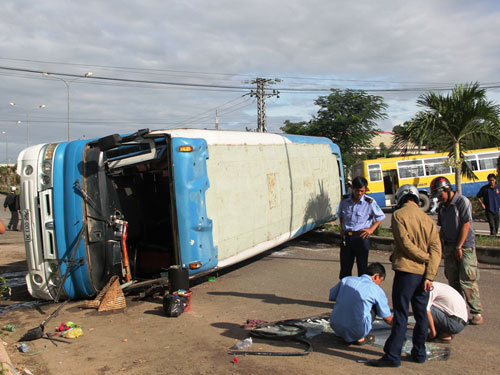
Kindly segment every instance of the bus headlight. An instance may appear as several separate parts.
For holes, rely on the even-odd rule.
[[[28,176],[32,174],[33,172],[33,167],[31,165],[27,165],[24,170],[25,175]]]
[[[42,275],[41,277],[39,274],[34,274],[33,276],[33,280],[36,284],[40,285],[43,281]]]
[[[52,166],[51,161],[44,161],[42,165],[42,171],[47,174],[50,174],[52,169]]]
[[[49,185],[51,181],[50,178],[51,177],[47,175],[43,175],[42,178],[42,183],[45,185]]]
[[[55,274],[54,274],[49,277],[49,283],[48,281],[49,286],[58,287],[61,283],[61,279],[59,275]]]
[[[54,273],[59,271],[59,265],[56,263],[49,263],[48,267],[48,271],[51,273]]]

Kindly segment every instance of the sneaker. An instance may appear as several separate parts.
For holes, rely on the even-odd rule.
[[[475,325],[482,325],[483,323],[483,316],[482,318],[481,314],[474,314],[470,320],[470,324]]]

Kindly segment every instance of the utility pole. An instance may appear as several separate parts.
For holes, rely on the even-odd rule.
[[[219,121],[218,112],[216,108],[215,124],[215,129],[218,130],[219,128]]]
[[[249,96],[257,98],[258,122],[256,132],[267,132],[266,115],[266,98],[276,96],[279,98],[279,91],[273,89],[272,93],[266,93],[266,85],[274,84],[282,81],[276,77],[275,79],[257,78],[249,83],[257,84],[256,91],[251,90]]]

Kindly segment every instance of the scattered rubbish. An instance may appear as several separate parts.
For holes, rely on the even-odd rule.
[[[234,357],[232,361],[230,361],[234,364],[232,365],[237,364],[238,364],[239,360],[238,358]]]
[[[24,370],[23,368],[23,373],[26,375],[33,375],[33,374],[30,370],[25,368]]]
[[[126,300],[119,282],[118,277],[114,274],[104,288],[100,291],[94,300],[89,301],[85,301],[82,307],[87,308],[97,308],[98,312],[106,311],[115,310],[121,309],[126,307]]]
[[[264,324],[267,324],[268,322],[263,320],[257,319],[248,319],[245,324],[241,325],[240,327],[245,329],[258,327]]]
[[[178,295],[170,294],[166,294],[163,299],[163,309],[167,317],[177,317],[181,315],[185,310],[188,305],[188,298]]]
[[[63,307],[70,301],[66,300],[51,314],[49,316],[40,326],[31,329],[21,337],[18,341],[32,341],[41,338],[43,335],[45,326],[51,319],[57,315],[62,308]]]
[[[7,324],[2,327],[2,330],[11,332],[15,332],[16,330],[16,325],[12,324]]]
[[[77,338],[83,335],[83,330],[81,327],[75,326],[74,328],[70,328],[69,330],[64,331],[62,335],[63,335],[64,338],[69,338],[74,339],[72,338]]]
[[[183,289],[180,289],[176,291],[171,294],[187,298],[187,305],[183,312],[185,312],[189,311],[191,306],[191,301],[192,291],[187,291]]]
[[[383,348],[385,343],[391,332],[391,327],[382,320],[376,319],[373,321],[371,334],[375,336],[374,346]],[[452,350],[448,347],[441,347],[434,343],[425,342],[426,350],[427,360],[432,361],[444,361],[449,359]],[[413,346],[411,338],[414,330],[408,327],[406,334],[405,341],[402,350],[402,354],[410,355]]]
[[[208,281],[211,282],[215,282],[216,281],[216,277],[214,276],[210,276],[209,278],[208,276]]]
[[[21,344],[18,348],[19,351],[23,353],[28,353],[29,351],[29,347],[28,345],[23,343],[24,344]]]
[[[246,349],[252,346],[253,342],[251,337],[250,337],[243,340],[239,341],[232,346],[231,349],[240,350]]]

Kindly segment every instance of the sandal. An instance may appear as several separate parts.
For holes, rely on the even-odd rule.
[[[435,338],[426,340],[429,342],[434,343],[448,344],[452,342],[453,338],[449,339],[451,340],[445,340],[437,337]]]
[[[353,345],[361,346],[364,345],[369,344],[373,342],[374,342],[375,338],[373,335],[367,335],[362,342],[357,341],[350,343]]]

